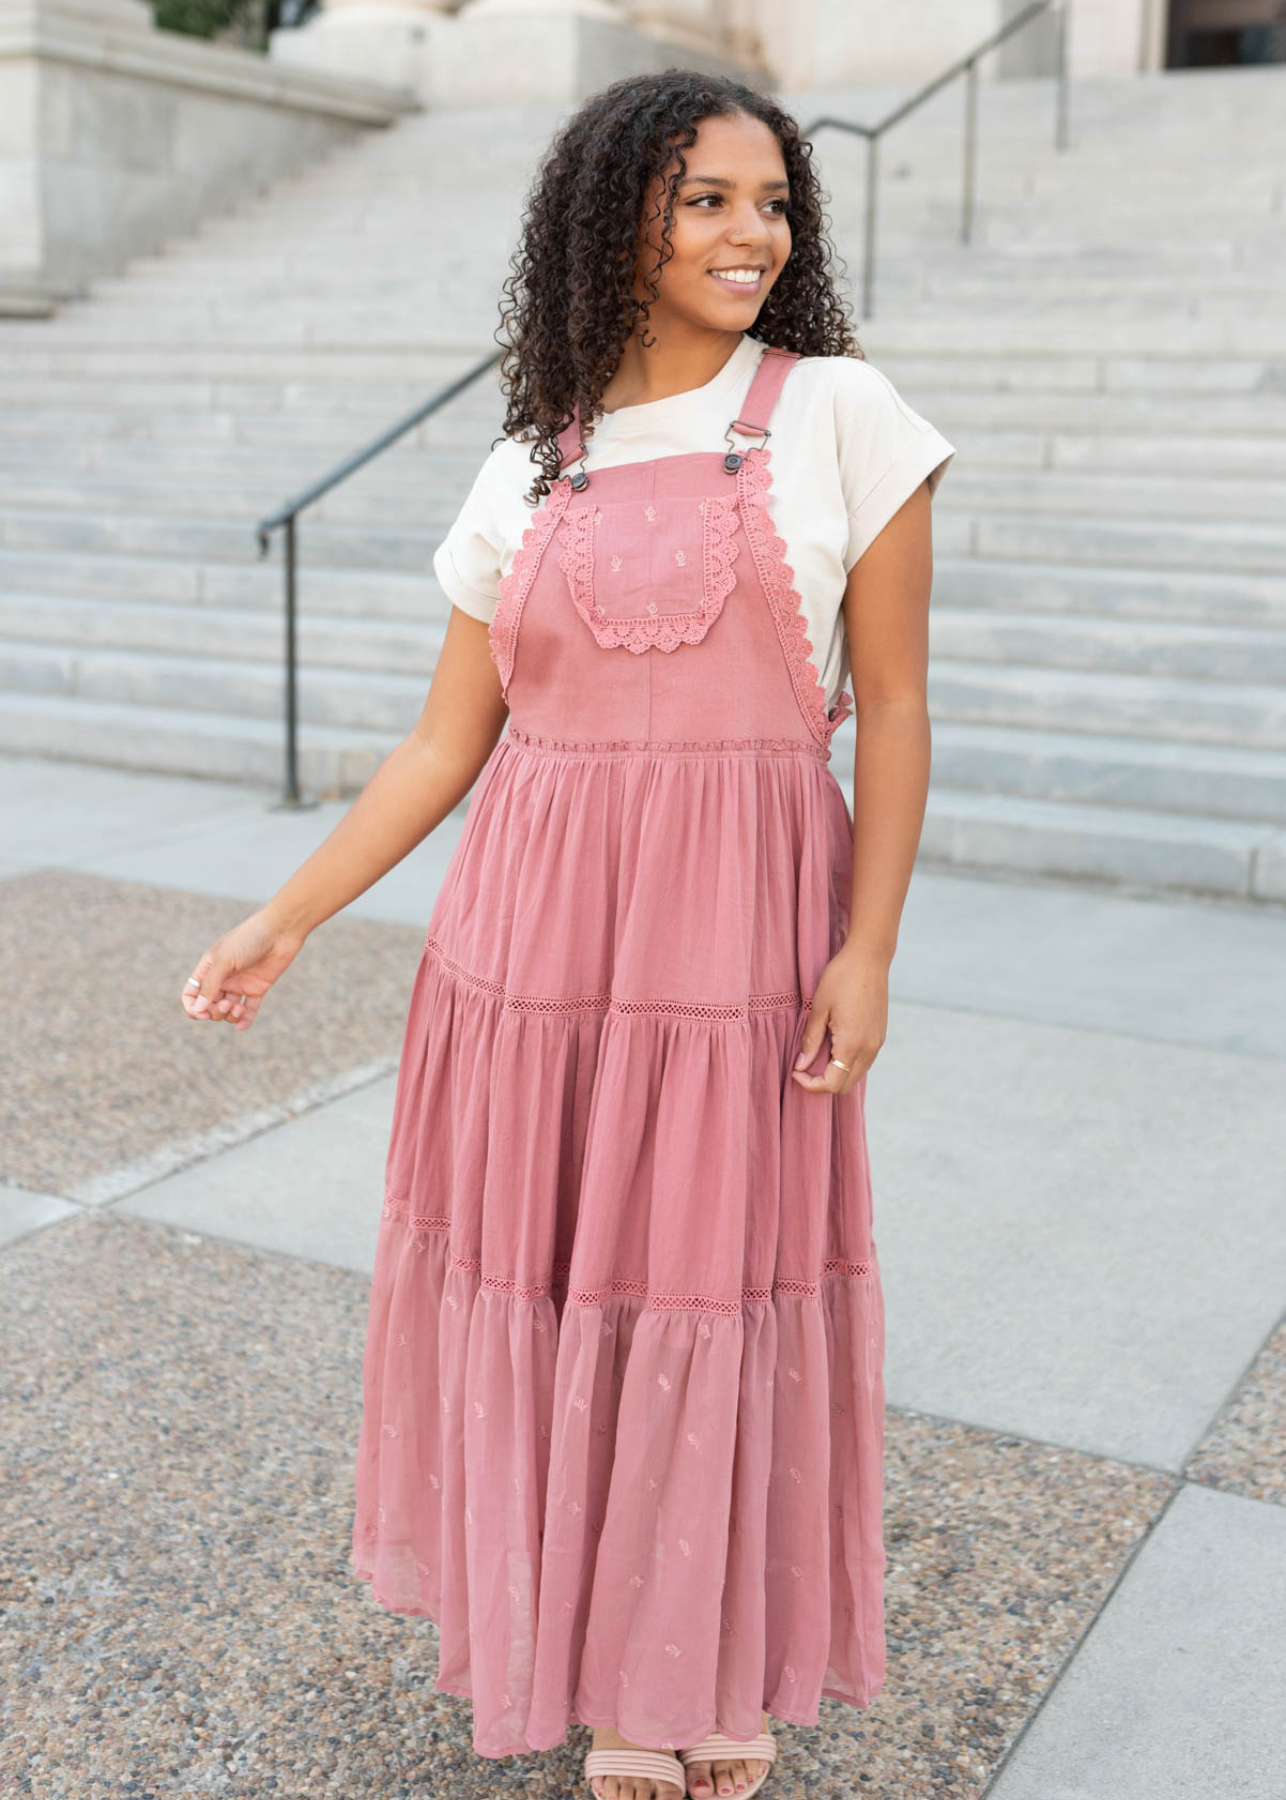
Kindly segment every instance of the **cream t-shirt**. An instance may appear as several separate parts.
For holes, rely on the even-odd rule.
[[[924,479],[934,493],[955,453],[953,446],[901,398],[888,378],[864,360],[843,356],[804,357],[789,371],[769,422],[772,484],[768,507],[775,531],[783,539],[828,708],[849,679],[850,667],[842,604],[848,574],[869,545]],[[508,571],[533,511],[523,496],[538,471],[529,444],[507,437],[491,451],[433,560],[434,573],[451,602],[485,623],[494,615],[500,580]],[[715,378],[687,392],[601,414],[587,447],[586,472],[619,464],[697,451],[725,452],[725,428],[737,416],[766,345],[746,333]],[[762,440],[740,434],[733,439],[743,450]]]

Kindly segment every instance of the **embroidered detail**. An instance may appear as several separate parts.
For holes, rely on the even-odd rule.
[[[771,488],[771,451],[764,447],[746,453],[735,477],[747,534],[759,576],[770,605],[799,705],[818,742],[829,752],[830,738],[853,708],[852,696],[845,688],[828,712],[824,689],[816,668],[807,624],[801,610],[801,597],[794,584],[794,571],[786,562],[787,545],[774,529],[768,505]]]
[[[649,523],[655,523],[657,516],[655,507],[649,504],[644,506],[644,513],[645,517]]]
[[[644,754],[659,758],[671,756],[700,756],[723,757],[742,755],[756,757],[779,754],[826,762],[829,752],[811,738],[764,737],[693,740],[561,740],[529,733],[516,726],[512,721],[500,743],[513,750],[550,756],[584,755],[596,757],[619,755],[634,757]]]
[[[488,639],[492,656],[500,675],[502,693],[507,697],[513,670],[521,613],[549,540],[565,513],[572,494],[570,481],[562,477],[554,483],[544,504],[533,513],[508,571],[499,581],[497,604],[488,629]]]
[[[585,1308],[598,1307],[608,1298],[621,1294],[639,1298],[646,1298],[648,1290],[646,1281],[629,1278],[620,1278],[597,1290],[570,1289],[567,1298],[570,1304]]]
[[[683,644],[699,644],[719,614],[735,583],[737,501],[736,494],[712,497],[701,507],[701,579],[697,605],[663,612],[655,601],[645,601],[646,613],[613,612],[595,588],[595,545],[604,509],[589,504],[570,513],[563,526],[558,562],[567,577],[574,604],[602,649],[622,648],[639,655],[652,647],[669,654]],[[686,568],[689,554],[682,546],[672,551],[675,567]],[[620,556],[609,554],[610,568],[617,572],[622,565]],[[645,508],[649,522],[656,522],[656,508]]]
[[[827,1258],[822,1268],[826,1274],[837,1273],[843,1275],[860,1277],[871,1274],[871,1266],[868,1260],[859,1260],[855,1261],[836,1258]]]

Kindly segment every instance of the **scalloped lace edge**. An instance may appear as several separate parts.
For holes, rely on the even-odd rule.
[[[558,560],[567,578],[574,605],[602,649],[622,648],[637,655],[654,648],[668,654],[682,645],[698,645],[719,616],[735,582],[737,503],[735,496],[708,496],[699,502],[702,519],[702,598],[700,606],[686,612],[617,618],[604,611],[596,598],[594,586],[595,527],[602,515],[601,509],[589,504],[571,514]]]
[[[502,691],[506,698],[513,671],[521,613],[547,543],[566,511],[572,490],[569,482],[559,481],[554,484],[544,503],[532,514],[509,569],[498,584],[498,598],[488,634],[491,653],[500,674]]]
[[[747,453],[736,476],[744,503],[742,511],[748,536],[763,587],[767,593],[795,691],[805,716],[820,744],[827,749],[835,730],[853,710],[853,696],[844,688],[828,712],[824,686],[819,676],[793,568],[786,562],[787,546],[775,530],[768,505],[771,488],[771,450],[760,447]]]

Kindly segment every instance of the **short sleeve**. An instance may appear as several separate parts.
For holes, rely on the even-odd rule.
[[[956,451],[936,428],[911,408],[886,376],[867,362],[854,358],[837,360],[834,400],[836,437],[849,529],[844,565],[849,572],[876,537],[923,481],[927,480],[931,497],[936,491]]]
[[[432,559],[433,574],[450,601],[471,616],[489,624],[497,607],[502,567],[504,538],[501,526],[501,482],[503,475],[500,445],[496,447],[483,464],[466,499]]]

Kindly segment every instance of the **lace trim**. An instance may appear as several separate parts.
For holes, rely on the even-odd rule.
[[[731,738],[696,740],[564,740],[528,733],[511,722],[502,743],[511,744],[513,748],[534,753],[561,754],[651,756],[685,755],[712,756],[781,754],[826,761],[827,751],[811,740],[782,737]]]
[[[629,999],[609,994],[570,996],[540,996],[509,993],[501,983],[474,973],[447,954],[439,939],[427,937],[423,948],[434,955],[444,969],[454,977],[504,1002],[505,1010],[528,1013],[567,1014],[590,1012],[674,1017],[720,1023],[740,1021],[755,1013],[811,1006],[811,998],[805,1003],[796,990],[750,995],[745,1003],[702,1003],[673,1000]]]
[[[602,517],[601,509],[589,504],[572,513],[564,528],[558,562],[566,575],[575,606],[603,649],[622,648],[637,655],[654,648],[669,654],[683,644],[700,644],[735,584],[737,505],[735,496],[704,498],[698,505],[702,515],[701,605],[685,611],[619,617],[605,611],[597,599],[594,580],[595,530]]]
[[[785,561],[787,546],[774,529],[768,507],[771,484],[771,452],[766,447],[747,452],[736,475],[745,526],[760,579],[768,597],[797,699],[811,730],[827,754],[834,731],[853,710],[853,697],[845,688],[828,712],[824,688],[818,675],[798,590],[794,587],[794,571]]]
[[[819,1298],[823,1281],[830,1276],[859,1280],[873,1275],[873,1265],[867,1260],[827,1258],[820,1279],[780,1278],[770,1286],[742,1288],[740,1299],[700,1295],[663,1294],[651,1292],[646,1281],[633,1278],[618,1278],[593,1291],[569,1287],[565,1298],[575,1306],[596,1307],[619,1295],[645,1300],[647,1310],[679,1310],[735,1316],[746,1303],[769,1303],[775,1294]],[[449,1266],[462,1273],[479,1275],[483,1289],[525,1299],[543,1298],[568,1280],[571,1263],[558,1259],[551,1264],[551,1277],[545,1281],[530,1283],[482,1271],[481,1260],[448,1253]],[[446,1217],[415,1214],[410,1201],[388,1193],[380,1217],[402,1223],[414,1232],[450,1232],[451,1221]]]
[[[736,578],[734,565],[738,550],[736,535],[739,521],[736,497],[732,495],[726,497],[710,496],[700,503],[705,523],[703,537],[704,580],[707,592],[716,596],[720,607],[734,586]]]
[[[506,698],[513,671],[521,613],[547,544],[567,508],[572,490],[566,479],[555,482],[544,504],[533,513],[508,571],[499,581],[497,605],[490,624],[488,636],[492,655],[500,674],[502,692]]]

